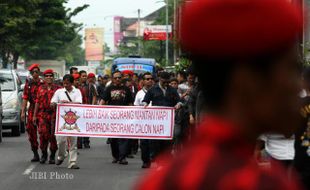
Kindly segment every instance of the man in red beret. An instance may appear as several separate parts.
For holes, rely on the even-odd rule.
[[[206,189],[221,190],[232,189],[236,190],[269,189],[293,190],[300,189],[293,175],[291,180],[287,180],[285,169],[278,165],[271,170],[261,168],[256,162],[253,155],[256,140],[260,134],[271,132],[289,135],[297,125],[298,111],[299,74],[298,53],[296,47],[296,38],[301,31],[302,25],[301,13],[287,1],[283,0],[195,0],[184,3],[181,19],[180,41],[183,49],[188,52],[197,71],[200,84],[204,92],[204,100],[207,113],[205,119],[198,128],[193,140],[172,160],[164,160],[169,163],[158,171],[152,171],[138,184],[137,189],[143,189],[153,190],[158,189],[165,190]]]
[[[47,149],[50,142],[50,152],[51,152],[49,160],[49,164],[55,164],[55,154],[57,150],[57,143],[56,138],[54,134],[54,128],[56,116],[56,112],[55,108],[51,107],[50,103],[53,96],[56,90],[60,88],[58,85],[54,84],[54,73],[52,69],[48,69],[43,72],[44,78],[44,84],[39,87],[35,101],[35,106],[33,120],[33,124],[37,124],[40,137],[40,148],[42,152],[42,155],[39,163],[43,164],[47,161],[48,155]]]
[[[43,80],[39,78],[40,70],[39,65],[37,64],[33,64],[27,69],[30,71],[31,77],[27,79],[25,85],[23,95],[23,100],[22,107],[21,118],[24,122],[25,118],[25,114],[28,110],[27,114],[26,127],[28,135],[28,137],[34,156],[31,160],[31,162],[37,162],[40,160],[38,152],[37,128],[37,127],[33,122],[32,123],[33,119],[35,104],[35,100],[38,89],[43,83]],[[29,101],[29,107],[27,111],[27,105]]]

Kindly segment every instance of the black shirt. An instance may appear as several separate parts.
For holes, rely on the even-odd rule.
[[[302,105],[300,111],[302,118],[301,126],[298,128],[295,134],[295,153],[294,164],[297,170],[298,171],[302,173],[306,172],[306,173],[310,174],[310,98],[309,96],[301,99]]]
[[[157,84],[149,90],[146,94],[143,101],[149,104],[151,100],[153,106],[161,106],[174,107],[180,100],[179,93],[178,95],[177,90],[169,86],[167,87],[166,92],[164,95],[163,90],[159,87],[159,84]]]
[[[132,99],[133,99],[129,88],[125,86],[119,86],[111,85],[107,87],[104,94],[103,100],[107,102],[107,105],[118,105],[122,106],[124,105],[128,105],[133,102]]]
[[[103,99],[104,97],[105,89],[105,85],[98,85],[97,87],[98,97],[99,99]]]

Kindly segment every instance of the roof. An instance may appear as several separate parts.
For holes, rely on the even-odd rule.
[[[113,61],[113,65],[116,64],[128,64],[137,63],[141,64],[154,65],[154,67],[156,63],[155,59],[149,58],[117,58]]]

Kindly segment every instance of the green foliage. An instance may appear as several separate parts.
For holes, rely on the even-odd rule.
[[[63,57],[67,57],[67,60],[74,60],[73,55],[69,56],[67,49],[74,49],[67,47],[74,45],[78,48],[79,44],[71,42],[78,38],[79,38],[77,33],[81,26],[81,25],[71,21],[71,17],[76,15],[83,10],[88,7],[88,5],[84,5],[73,10],[67,9],[63,5],[68,1],[64,0],[9,0],[4,4],[0,4],[0,57],[2,58],[4,65],[11,63],[16,63],[19,56],[23,56],[26,60],[37,59],[55,59]]]
[[[180,58],[178,63],[175,68],[177,72],[180,71],[186,71],[189,67],[191,65],[191,61],[189,59],[185,58]]]

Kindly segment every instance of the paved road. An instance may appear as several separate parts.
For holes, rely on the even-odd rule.
[[[62,190],[72,189],[77,190],[81,189],[94,190],[102,189],[113,190],[122,190],[131,189],[139,176],[143,175],[146,170],[141,169],[141,162],[138,155],[133,159],[128,159],[129,163],[127,166],[116,164],[111,164],[110,147],[105,143],[107,139],[91,138],[91,149],[85,149],[79,150],[80,153],[78,163],[81,168],[80,170],[72,170],[66,168],[66,161],[60,166],[44,164],[44,165],[37,163],[33,164],[29,161],[32,156],[27,138],[24,133],[21,137],[4,137],[3,141],[0,145],[0,190],[29,190],[40,190],[44,189],[47,190],[56,188]]]

